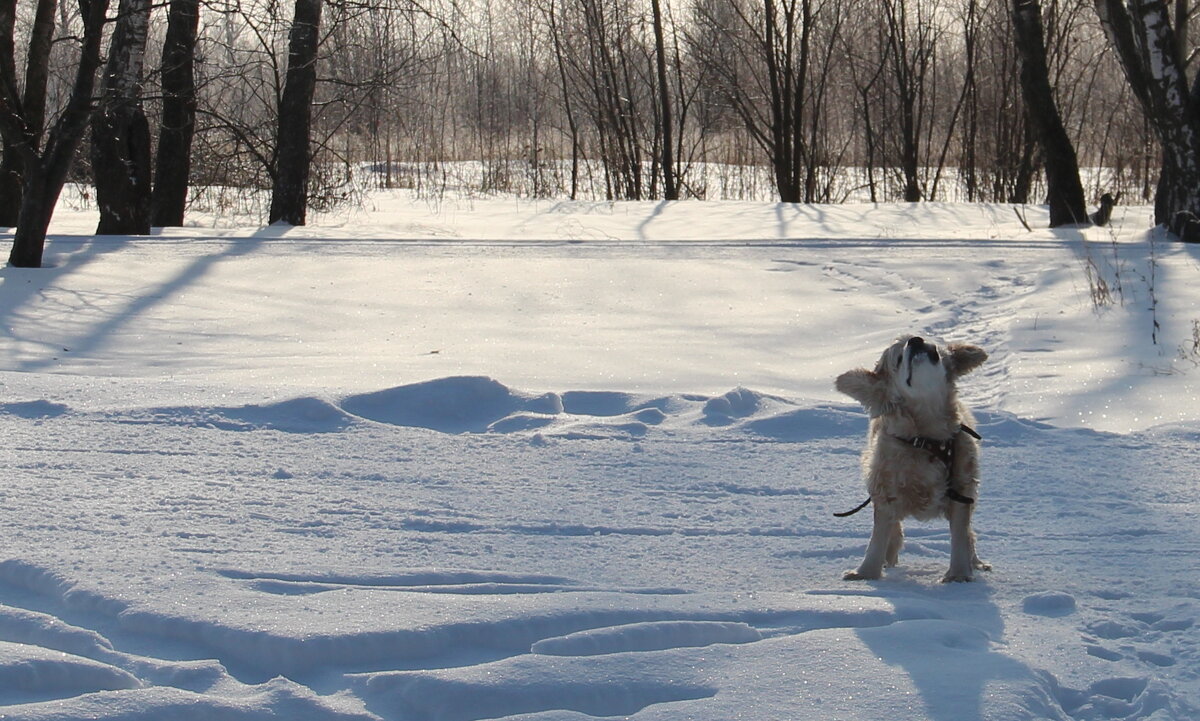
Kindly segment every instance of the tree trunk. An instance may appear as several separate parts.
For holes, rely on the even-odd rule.
[[[91,125],[93,141],[92,160],[97,202],[100,218],[96,231],[96,235],[146,235],[150,233],[150,191],[151,169],[150,134],[147,120],[140,108],[122,106],[108,111],[98,111],[93,117]]]
[[[675,175],[674,146],[674,141],[670,95],[670,88],[668,81],[663,21],[660,0],[652,0],[653,21],[656,51],[656,65],[661,111],[662,137],[662,169],[664,185],[664,200],[679,200],[679,195]]]
[[[797,90],[794,46],[795,4],[786,3],[781,11],[773,0],[764,0],[763,53],[770,95],[770,148],[777,192],[782,203],[798,203],[803,201],[802,183],[795,153],[796,133],[798,126],[796,115],[800,109],[793,95]]]
[[[0,160],[0,227],[13,227],[17,225],[22,196],[23,165],[17,148],[4,141],[3,146],[3,156]]]
[[[1155,221],[1185,241],[1200,242],[1200,84],[1189,90],[1185,66],[1181,64],[1179,47],[1166,4],[1163,0],[1132,0],[1127,4],[1118,0],[1094,0],[1097,12],[1133,92],[1159,139],[1163,157],[1155,201]]]
[[[57,4],[56,0],[40,0],[37,6],[27,51],[26,72],[22,105],[23,114],[26,119],[27,141],[37,148],[44,130],[47,86],[49,71],[49,56],[52,44]],[[21,205],[24,163],[20,147],[3,140],[3,157],[0,161],[0,226],[16,227]],[[6,38],[12,36],[13,27],[5,27]]]
[[[898,124],[898,158],[904,185],[903,195],[905,202],[919,202],[924,196],[920,177],[921,163],[921,145],[923,118],[920,108],[925,88],[928,60],[932,50],[920,27],[915,28],[916,36],[909,38],[909,12],[907,3],[900,0],[884,2],[883,7],[888,35],[886,39],[899,117],[893,121]],[[921,22],[918,9],[918,24]]]
[[[310,169],[311,106],[315,90],[318,37],[323,0],[296,0],[294,18],[289,37],[288,65],[284,89],[280,100],[273,189],[269,219],[271,223],[279,221],[296,226],[304,225],[306,221],[308,180]]]
[[[70,95],[47,139],[45,150],[39,153],[29,142],[30,124],[19,99],[15,97],[16,80],[13,73],[13,34],[7,30],[0,34],[0,131],[8,143],[18,146],[25,165],[22,203],[10,256],[10,264],[17,267],[40,267],[49,222],[92,109],[92,98],[96,73],[100,65],[100,51],[109,0],[79,0],[83,20],[83,32],[79,59]],[[15,9],[15,0],[0,3],[0,25],[12,29],[4,17]]]
[[[162,124],[160,129],[151,202],[151,224],[156,227],[181,226],[184,220],[191,163],[191,149],[195,129],[196,101],[194,74],[194,55],[199,15],[199,0],[171,0],[168,23],[163,49],[161,64],[163,97]]]
[[[25,169],[22,186],[21,204],[9,262],[14,267],[37,268],[41,267],[47,229],[62,186],[51,194],[48,174],[42,163],[36,163]]]
[[[1040,160],[1037,156],[1038,147],[1032,132],[1028,127],[1030,123],[1026,122],[1026,128],[1020,131],[1022,137],[1019,158],[1012,172],[1010,191],[1008,195],[1008,202],[1014,204],[1029,204],[1034,179]]]
[[[579,178],[581,146],[578,127],[573,106],[563,44],[555,9],[555,2],[550,2],[547,7],[546,15],[551,33],[552,45],[554,52],[562,93],[564,113],[566,117],[571,145],[572,158],[571,163],[571,181],[569,197],[572,201],[577,198]]]
[[[121,0],[111,42],[99,105],[92,119],[92,161],[100,219],[96,233],[102,235],[144,235],[150,232],[151,159],[149,127],[141,103],[142,70],[149,24],[150,0]]]
[[[1020,78],[1022,93],[1028,116],[1041,147],[1047,182],[1050,228],[1087,222],[1087,213],[1075,150],[1062,122],[1049,81],[1041,8],[1038,0],[1014,0],[1012,14],[1015,40],[1020,60]]]

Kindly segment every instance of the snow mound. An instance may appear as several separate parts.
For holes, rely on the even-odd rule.
[[[417,721],[466,721],[550,712],[561,718],[573,712],[599,718],[626,717],[657,705],[711,698],[717,695],[717,687],[693,679],[673,678],[657,666],[653,658],[633,659],[622,657],[614,663],[602,663],[599,668],[585,660],[566,657],[524,656],[493,664],[431,672],[396,672],[363,676],[358,690],[371,707],[385,714]]]
[[[488,431],[493,424],[521,411],[549,415],[563,412],[563,400],[554,394],[531,397],[517,393],[495,380],[487,377],[462,376],[443,378],[345,398],[340,406],[347,412],[369,420],[392,425],[424,428],[449,433],[475,433]],[[527,429],[531,424],[521,424],[521,429]]]
[[[242,422],[252,427],[298,433],[321,432],[334,432],[343,430],[353,424],[354,420],[339,408],[324,400],[313,397],[302,397],[268,405],[250,405],[222,410],[232,420]]]
[[[85,658],[31,645],[0,641],[0,700],[11,702],[16,701],[43,700],[73,696],[100,691],[109,691],[138,688],[142,685],[134,676],[120,669]]]
[[[649,651],[688,647],[698,647],[716,644],[739,644],[762,640],[762,633],[746,623],[690,621],[666,621],[638,623],[578,632],[561,637],[545,639],[532,645],[531,651],[536,654],[566,656],[584,656],[636,651]]]
[[[860,436],[866,433],[868,419],[861,412],[844,407],[821,406],[812,408],[806,408],[753,419],[743,424],[745,430],[753,434],[781,441],[795,442],[851,436]]]
[[[86,718],[102,718],[117,721],[156,721],[163,718],[178,721],[269,721],[277,719],[309,719],[313,721],[374,721],[377,717],[364,712],[334,707],[335,699],[323,698],[307,688],[283,678],[277,678],[232,695],[209,693],[202,694],[171,687],[143,688],[115,693],[92,693],[52,702],[27,704],[4,709],[14,718],[30,721],[69,721]]]
[[[535,394],[517,391],[490,377],[464,376],[444,378],[348,397],[339,406],[350,415],[389,425],[423,428],[451,434],[479,433],[548,435],[567,440],[634,439],[645,437],[654,427],[665,426],[674,429],[699,426],[724,429],[789,442],[838,437],[849,433],[860,434],[866,430],[865,417],[856,408],[828,406],[797,409],[794,403],[783,398],[740,387],[716,397],[690,394],[655,396],[613,391],[575,390]]]
[[[1027,614],[1053,617],[1070,615],[1076,611],[1076,600],[1072,595],[1060,592],[1045,592],[1025,597],[1022,603],[1023,609]]]
[[[997,446],[1017,446],[1045,437],[1046,433],[1071,434],[1081,440],[1110,438],[1112,434],[1085,428],[1059,428],[1041,421],[1022,418],[1008,412],[987,410],[974,410],[976,418],[976,429],[983,437],[987,444]]]
[[[42,400],[0,403],[0,413],[28,419],[42,419],[58,417],[69,412],[70,408],[64,404]]]
[[[714,426],[725,426],[734,423],[736,419],[744,418],[755,414],[762,408],[764,399],[769,397],[745,388],[739,387],[721,396],[710,399],[703,407],[703,423]]]
[[[0,639],[14,643],[39,645],[45,648],[80,656],[94,657],[109,655],[113,650],[106,639],[94,631],[73,626],[57,618],[43,613],[0,605]]]
[[[850,405],[799,407],[795,401],[742,387],[717,396],[686,394],[660,396],[612,391],[575,390],[539,393],[517,390],[486,376],[452,376],[345,397],[334,403],[311,395],[267,403],[232,406],[187,405],[120,408],[83,412],[47,400],[0,404],[0,413],[35,421],[63,416],[134,425],[157,425],[239,432],[274,431],[300,435],[343,432],[366,420],[384,425],[424,429],[452,435],[469,434],[532,435],[538,443],[550,438],[565,440],[641,440],[658,427],[670,432],[686,430],[727,432],[792,443],[863,434],[867,420],[859,409]],[[284,480],[295,476],[289,469],[281,468],[274,477]],[[1018,421],[1001,420],[1000,425],[1018,427]]]
[[[272,430],[296,434],[338,432],[352,426],[356,419],[329,402],[315,397],[298,397],[275,403],[225,407],[181,406],[161,407],[111,414],[118,422],[175,425],[218,429],[226,431],[245,431]]]
[[[662,414],[676,406],[671,397],[651,398],[628,393],[607,391],[585,391],[578,390],[562,393],[563,412],[573,415],[608,417],[621,416],[646,411],[657,411]]]

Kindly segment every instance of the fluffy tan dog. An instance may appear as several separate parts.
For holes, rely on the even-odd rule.
[[[879,579],[885,566],[895,566],[903,541],[902,519],[909,517],[926,520],[941,516],[949,520],[951,541],[950,566],[942,581],[972,581],[974,569],[991,570],[977,557],[971,519],[978,488],[978,437],[970,427],[974,419],[957,397],[955,380],[985,362],[988,353],[975,345],[950,345],[942,349],[920,337],[905,335],[884,351],[874,370],[857,369],[841,374],[836,381],[837,389],[862,403],[871,418],[863,462],[864,475],[874,510],[874,525],[865,556],[858,569],[844,573],[845,580]]]

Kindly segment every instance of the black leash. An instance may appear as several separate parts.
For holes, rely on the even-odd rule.
[[[861,510],[871,503],[871,499],[869,496],[868,499],[853,509],[845,512],[836,513],[832,514],[837,517],[847,517],[853,515]]]
[[[950,485],[950,475],[952,471],[956,434],[948,440],[937,440],[926,437],[905,438],[897,436],[891,436],[904,443],[931,453],[947,467],[947,486],[946,497],[953,501],[968,505],[973,504],[975,499],[963,495]],[[854,509],[844,512],[836,513],[832,515],[842,518],[856,514],[872,502],[870,497]],[[972,428],[964,424],[960,424],[959,432],[964,432],[978,440],[982,440],[981,436]]]

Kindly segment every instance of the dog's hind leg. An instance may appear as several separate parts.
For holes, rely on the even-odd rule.
[[[893,567],[897,565],[900,551],[903,546],[904,536],[902,524],[899,520],[891,521],[891,527],[889,533],[887,551],[885,561],[886,567]]]
[[[973,580],[973,568],[980,568],[984,565],[979,560],[975,551],[975,538],[970,525],[972,512],[972,505],[950,502],[948,511],[951,541],[949,570],[943,578],[943,582],[960,582]]]
[[[879,579],[888,554],[894,524],[898,524],[887,511],[881,509],[881,504],[874,503],[874,524],[864,559],[857,570],[844,572],[843,580],[870,580]]]

